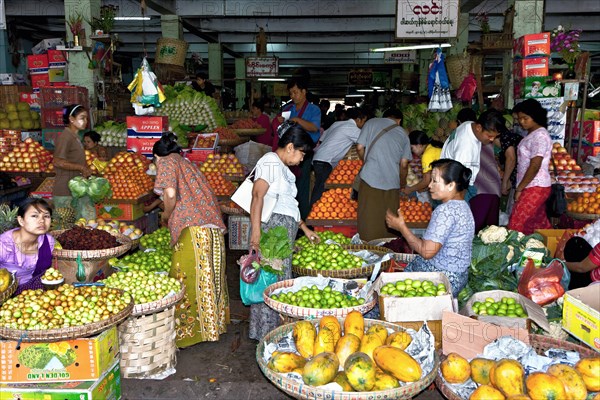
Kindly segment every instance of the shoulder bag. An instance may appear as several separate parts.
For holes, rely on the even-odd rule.
[[[559,217],[565,213],[567,209],[567,203],[564,186],[558,182],[558,178],[556,166],[554,161],[551,156],[554,172],[554,178],[555,182],[551,186],[551,191],[550,195],[547,200],[546,205],[546,209],[548,217]]]
[[[231,200],[237,204],[248,213],[250,214],[250,208],[252,200],[253,180],[252,181],[256,167],[250,172],[250,173],[231,197]],[[265,195],[264,197],[261,218],[261,222],[268,222],[272,214],[278,200],[278,196]]]
[[[375,138],[372,143],[370,143],[365,152],[363,161],[363,165],[357,174],[352,184],[352,191],[353,189],[352,199],[357,197],[360,181],[360,173],[362,169],[366,163],[368,154],[370,150],[376,143],[385,133],[398,126],[397,124],[394,124],[384,129],[380,132],[378,134]]]

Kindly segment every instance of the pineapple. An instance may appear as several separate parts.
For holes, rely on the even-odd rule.
[[[75,210],[70,207],[59,207],[54,210],[52,221],[51,230],[63,230],[72,228],[75,222]]]
[[[16,225],[16,220],[18,208],[16,207],[11,209],[11,207],[7,204],[0,204],[0,233],[4,232],[15,227]]]

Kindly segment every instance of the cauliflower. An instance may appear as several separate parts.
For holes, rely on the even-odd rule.
[[[546,249],[546,247],[543,242],[540,241],[534,238],[529,238],[527,242],[525,244],[525,249]]]
[[[517,235],[517,240],[520,241],[526,236],[521,232],[518,232]]]
[[[507,238],[509,233],[507,229],[503,227],[492,225],[479,232],[478,236],[484,244],[500,243],[504,242]]]
[[[506,257],[506,262],[510,262],[514,256],[515,254],[515,250],[514,246],[510,245],[508,247],[509,251]]]

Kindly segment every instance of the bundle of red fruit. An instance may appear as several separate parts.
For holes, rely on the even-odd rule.
[[[154,186],[153,180],[146,172],[150,163],[146,157],[138,153],[119,152],[109,161],[104,171],[103,176],[109,180],[113,193],[112,199],[136,199],[152,190]]]
[[[248,119],[241,119],[237,120],[229,126],[232,129],[262,129],[263,127],[255,121],[250,118],[246,118]]]
[[[220,172],[205,172],[204,174],[209,182],[210,185],[215,195],[220,196],[228,196],[232,195],[236,188],[231,181],[226,180]]]
[[[218,127],[213,130],[213,131],[219,134],[219,138],[220,142],[234,141],[235,142],[239,141],[240,139],[239,135],[230,129],[225,127]]]
[[[30,172],[49,172],[54,171],[54,167],[52,163],[53,155],[39,143],[30,138],[28,138],[24,141],[19,143],[8,152],[2,155],[0,162],[0,170],[5,171]]]

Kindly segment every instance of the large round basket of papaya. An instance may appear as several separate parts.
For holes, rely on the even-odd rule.
[[[496,361],[479,357],[468,360],[455,352],[443,357],[435,382],[437,387],[448,400],[462,400],[468,397],[471,400],[518,399],[586,399],[591,394],[597,391],[600,396],[600,355],[591,348],[543,335],[531,334],[529,338],[529,344],[540,356],[546,356],[545,352],[551,349],[579,353],[580,360],[574,365],[554,363],[544,372],[539,371],[528,373],[519,361],[511,359],[504,359]]]
[[[363,285],[350,280],[333,279],[338,285],[327,285],[328,279],[323,278],[324,288],[316,285],[308,285],[298,288],[298,282],[304,278],[297,278],[277,282],[267,287],[263,293],[264,303],[281,314],[296,318],[320,318],[328,315],[338,317],[344,317],[354,310],[363,314],[371,310],[377,302],[377,295],[374,290],[368,298],[359,297],[358,293],[355,295],[349,294],[343,289],[351,283],[359,290]]]
[[[351,400],[384,399],[411,399],[433,382],[439,365],[439,358],[434,349],[433,336],[430,332],[407,331],[397,325],[378,320],[364,319],[359,312],[353,311],[345,319],[327,316],[317,320],[303,320],[281,326],[268,333],[257,346],[257,361],[262,371],[271,382],[284,392],[297,399],[330,399]]]

